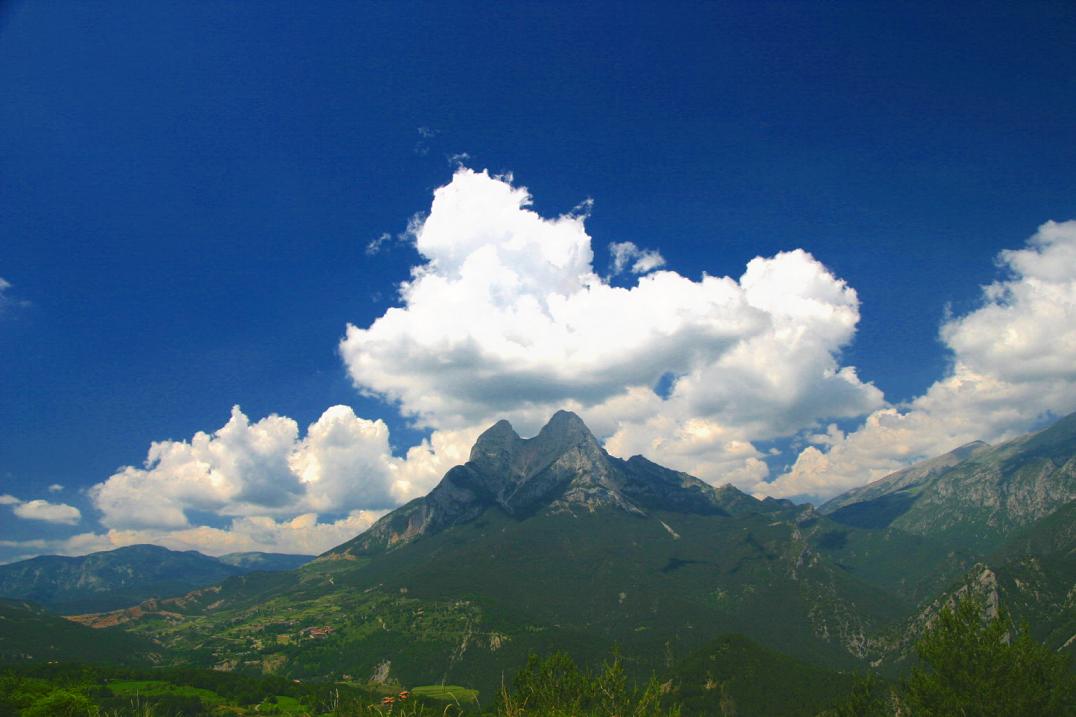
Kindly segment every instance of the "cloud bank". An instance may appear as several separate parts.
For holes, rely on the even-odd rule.
[[[198,432],[188,441],[153,442],[142,467],[125,467],[87,491],[109,533],[97,539],[102,544],[116,545],[149,542],[218,554],[235,550],[274,550],[290,552],[321,552],[362,531],[388,509],[429,491],[450,466],[466,461],[467,453],[454,450],[473,439],[470,435],[441,434],[410,449],[402,459],[391,454],[388,429],[384,422],[358,418],[349,406],[332,406],[301,435],[297,421],[274,414],[253,422],[235,405],[226,424],[212,433]],[[232,519],[228,529],[194,524],[191,516],[201,513]],[[345,517],[320,523],[321,514]]]
[[[224,528],[196,525],[181,529],[154,528],[150,529],[110,529],[104,532],[82,532],[66,538],[16,541],[0,540],[0,547],[23,552],[25,557],[42,554],[77,555],[141,544],[156,544],[175,550],[194,550],[211,555],[221,555],[232,552],[269,551],[313,555],[346,541],[368,528],[381,514],[367,511],[355,511],[339,520],[319,522],[317,514],[302,514],[288,520],[277,520],[264,516],[235,519]]]

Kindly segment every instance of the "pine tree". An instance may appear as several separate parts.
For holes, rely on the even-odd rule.
[[[1076,715],[1076,681],[1069,667],[1067,656],[1056,653],[1031,638],[1026,625],[1015,629],[1004,610],[984,623],[979,604],[966,598],[953,608],[943,609],[934,623],[916,646],[922,664],[914,669],[902,691],[902,701],[909,713],[926,717],[1040,717],[1046,715]]]

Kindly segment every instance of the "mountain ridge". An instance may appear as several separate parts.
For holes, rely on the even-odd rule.
[[[867,528],[895,527],[914,534],[944,537],[951,545],[988,552],[1009,538],[1076,498],[1076,412],[1038,431],[992,446],[976,441],[941,456],[917,464],[829,500],[818,511],[841,524]]]
[[[817,509],[824,514],[829,514],[847,506],[873,499],[885,494],[907,489],[937,474],[962,462],[975,454],[991,448],[989,444],[982,441],[972,441],[937,457],[918,462],[865,485],[850,489],[820,504]]]
[[[308,556],[285,556],[281,554],[249,553],[212,557],[193,550],[177,551],[151,544],[140,544],[78,556],[45,555],[0,566],[0,597],[34,602],[53,611],[70,614],[103,611],[133,606],[151,597],[171,597],[255,570],[291,569],[312,559]]]

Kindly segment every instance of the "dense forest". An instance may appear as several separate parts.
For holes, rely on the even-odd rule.
[[[1026,628],[1014,625],[1004,610],[984,621],[982,606],[969,599],[943,610],[917,645],[918,662],[902,680],[884,680],[871,673],[850,677],[841,694],[831,695],[832,685],[816,680],[813,692],[730,690],[730,681],[710,678],[704,691],[684,691],[679,684],[681,675],[654,676],[642,684],[629,678],[617,653],[595,667],[580,667],[565,653],[536,656],[487,704],[478,703],[474,691],[452,687],[412,689],[392,684],[308,683],[282,677],[184,668],[139,668],[59,663],[9,666],[0,671],[0,717],[199,717],[203,715],[327,715],[351,717],[394,714],[403,716],[492,715],[499,717],[652,717],[682,715],[816,715],[820,717],[886,717],[911,714],[927,717],[1034,717],[1076,714],[1076,678],[1067,655],[1056,653],[1031,638]],[[817,709],[817,702],[829,700],[829,704]],[[706,670],[704,663],[690,669]],[[784,676],[794,683],[794,673]]]

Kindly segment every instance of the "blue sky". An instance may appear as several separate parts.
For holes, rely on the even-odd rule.
[[[1069,3],[984,4],[748,3],[656,5],[12,2],[0,8],[0,357],[0,560],[49,551],[76,552],[136,539],[221,552],[226,545],[318,550],[423,488],[484,422],[504,412],[526,433],[553,404],[579,409],[614,450],[637,452],[757,492],[771,482],[789,497],[822,497],[966,438],[1002,439],[1076,408],[1064,347],[1072,331],[1070,225],[1039,226],[1076,218],[1076,12]],[[757,375],[804,389],[803,398],[770,404],[720,386],[738,341],[758,340],[773,312],[726,313],[752,325],[697,344],[698,326],[624,348],[668,361],[639,374],[598,352],[610,371],[594,370],[574,342],[528,366],[526,386],[492,347],[504,336],[475,338],[474,374],[506,389],[491,403],[468,385],[441,391],[418,362],[388,358],[408,340],[385,329],[340,345],[348,325],[371,330],[390,306],[404,307],[421,352],[443,345],[420,336],[433,314],[400,298],[397,285],[444,248],[422,252],[406,229],[415,213],[430,213],[433,190],[450,185],[483,211],[505,211],[505,172],[531,196],[537,243],[556,218],[594,200],[573,241],[586,243],[602,285],[630,289],[662,273],[679,277],[671,311],[693,306],[704,274],[738,281],[752,259],[801,249],[807,254],[757,268],[779,284],[795,273],[854,289],[853,303],[830,286],[824,302],[855,314],[850,325],[800,326],[820,338],[806,348],[765,341],[788,363],[804,350],[802,372],[777,362]],[[225,427],[236,404],[255,429],[235,445],[253,445],[272,432],[280,453],[216,466],[231,494],[201,503],[185,488],[134,522],[117,517],[181,483],[193,435]],[[663,258],[654,270],[609,276],[613,243]],[[330,406],[342,406],[324,445],[353,442],[333,454],[296,448]],[[661,377],[682,381],[680,403],[620,393]],[[179,441],[173,467],[154,473],[142,465],[153,441]],[[858,430],[879,410],[903,420],[899,441]],[[445,444],[411,465],[391,461],[439,431]],[[469,228],[444,209],[445,225],[427,241],[467,241]],[[856,381],[839,402],[824,373],[854,366]],[[956,409],[954,383],[998,389]],[[1024,343],[1005,354],[983,337],[1015,335]],[[502,253],[499,262],[529,277],[530,259]],[[1009,298],[985,296],[981,287],[997,280]],[[295,421],[292,427],[258,423],[272,414]],[[555,398],[511,403],[534,389]],[[468,189],[456,171],[461,164],[475,171]],[[303,486],[336,485],[315,497]]]

